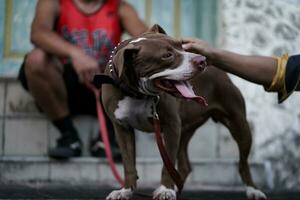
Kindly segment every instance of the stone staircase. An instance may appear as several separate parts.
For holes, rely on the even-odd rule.
[[[60,162],[43,157],[14,157],[13,156],[0,158],[0,183],[11,184],[9,183],[40,182],[63,183],[77,184],[88,183],[96,183],[102,186],[117,187],[119,185],[112,176],[111,172],[106,160],[87,157],[72,159],[66,162]],[[240,187],[242,184],[238,172],[237,163],[232,160],[199,160],[197,161],[193,161],[193,171],[189,177],[186,184],[186,188],[191,189],[197,189],[205,187],[222,187]],[[159,184],[162,165],[160,158],[137,158],[137,168],[139,177],[138,186],[147,188],[151,187],[155,187]],[[254,178],[258,186],[265,188],[267,187],[266,179],[264,175],[265,171],[264,165],[260,163],[252,163],[251,166]],[[118,163],[118,170],[122,175],[122,166]]]
[[[32,98],[27,92],[23,90],[18,82],[12,78],[0,78],[0,183],[25,182],[64,182],[71,183],[96,182],[102,185],[117,186],[105,159],[91,158],[88,151],[89,140],[98,134],[98,127],[97,120],[87,116],[78,117],[73,120],[78,129],[84,145],[83,157],[70,160],[66,162],[60,162],[47,158],[47,152],[49,147],[53,147],[58,136],[58,132],[49,122],[43,114],[38,111]],[[238,156],[237,147],[227,130],[220,125],[210,121],[198,129],[189,147],[190,157],[193,164],[193,171],[188,180],[187,187],[194,188],[205,185],[226,186],[241,186],[242,184],[238,174],[237,161]],[[136,132],[137,148],[137,167],[139,174],[139,184],[146,187],[151,187],[159,183],[160,173],[162,163],[152,134],[140,133]],[[266,170],[262,162],[251,162],[251,167],[254,177],[254,179],[258,186],[263,187],[267,187]],[[118,165],[119,170],[122,174],[122,166]]]

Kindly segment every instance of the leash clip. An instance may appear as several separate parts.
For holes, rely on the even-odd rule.
[[[157,112],[154,113],[154,118],[157,120],[159,120],[159,116]]]
[[[160,97],[158,94],[156,97],[155,95],[153,102],[153,107],[152,105],[153,109],[153,117],[158,120],[159,120],[159,116],[157,112],[157,106],[159,102],[160,98]]]
[[[158,94],[157,96],[153,97],[155,98],[154,101],[155,105],[157,105],[159,103],[160,97]]]

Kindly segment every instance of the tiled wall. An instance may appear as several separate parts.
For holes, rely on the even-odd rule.
[[[0,82],[0,123],[0,136],[1,154],[7,156],[42,156],[47,155],[48,148],[55,145],[55,142],[59,135],[57,130],[37,108],[33,99],[29,93],[23,89],[18,81],[14,80],[1,79]],[[91,137],[96,134],[97,128],[96,120],[89,117],[84,117],[74,119],[75,124],[82,136],[85,146],[88,146],[88,142]],[[84,155],[89,154],[85,150]]]
[[[24,119],[16,119],[5,119],[5,123],[4,136],[5,140],[4,147],[4,153],[8,156],[21,155],[25,156],[30,155],[45,155],[47,151],[48,142],[47,137],[47,122],[43,119],[30,119],[32,118]]]
[[[2,93],[0,102],[4,102],[3,108],[1,111],[0,116],[2,123],[2,130],[1,138],[2,142],[1,149],[3,155],[45,155],[47,151],[47,122],[43,116],[37,112],[37,110],[31,97],[21,88],[19,83],[15,81],[5,79],[0,80],[1,93]]]

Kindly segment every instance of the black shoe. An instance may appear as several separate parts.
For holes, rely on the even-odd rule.
[[[90,143],[90,152],[91,156],[99,158],[106,158],[105,150],[105,146],[100,137],[98,137],[96,138],[91,140]],[[111,141],[110,140],[111,144],[111,149],[114,161],[117,162],[122,162],[122,158],[121,153],[117,144]]]
[[[49,157],[56,159],[67,159],[71,157],[77,157],[81,156],[81,141],[78,139],[74,139],[66,138],[62,137],[57,140],[57,147],[53,148],[49,150]]]

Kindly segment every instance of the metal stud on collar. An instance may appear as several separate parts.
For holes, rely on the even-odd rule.
[[[112,64],[113,58],[114,56],[117,50],[117,49],[120,45],[121,44],[123,43],[121,42],[119,42],[114,48],[111,52],[110,59],[108,63],[110,65],[108,65],[110,73],[113,73],[114,69],[113,68],[113,62]]]

